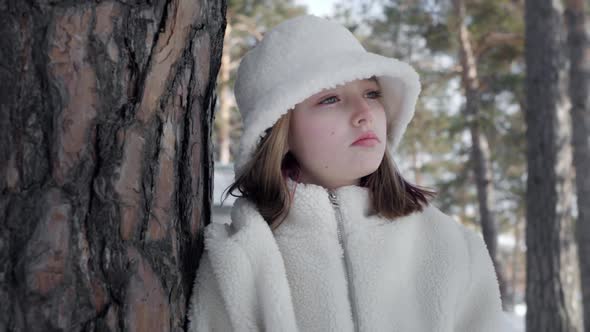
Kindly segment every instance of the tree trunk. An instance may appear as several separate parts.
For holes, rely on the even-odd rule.
[[[526,123],[528,175],[527,180],[526,243],[527,247],[526,330],[533,332],[547,332],[573,331],[574,328],[566,307],[564,291],[564,281],[561,274],[562,268],[562,253],[564,249],[560,240],[563,236],[568,210],[566,193],[568,160],[563,157],[568,144],[566,132],[568,126],[564,125],[567,112],[567,103],[564,99],[566,61],[563,52],[565,44],[560,10],[554,0],[525,0],[525,24],[526,96],[527,104],[525,114]]]
[[[515,240],[515,244],[512,253],[511,283],[510,302],[511,311],[513,310],[518,299],[517,294],[519,294],[521,290],[520,284],[521,286],[523,284],[522,275],[523,277],[522,269],[523,261],[521,251],[522,245],[522,241],[521,224],[518,220],[514,226],[513,231],[514,231],[513,235]]]
[[[479,94],[479,80],[476,62],[471,44],[469,32],[464,22],[465,14],[465,8],[462,0],[452,0],[456,16],[459,35],[460,59],[462,70],[462,84],[465,91],[466,102],[465,111],[470,131],[472,144],[471,151],[471,158],[473,162],[473,171],[476,181],[478,203],[483,237],[494,265],[499,283],[503,306],[506,309],[507,303],[506,285],[502,267],[497,258],[497,229],[494,212],[490,209],[493,204],[493,184],[490,167],[490,152],[486,137],[481,131],[480,125]]]
[[[231,55],[230,35],[232,27],[229,23],[226,26],[223,51],[220,70],[220,82],[219,109],[218,118],[216,118],[217,126],[217,133],[219,153],[219,160],[220,164],[225,165],[229,164],[231,155],[230,152],[231,139],[230,135],[231,105],[230,73]]]
[[[26,1],[0,0],[0,152],[0,331],[182,331],[186,325],[185,314],[202,246],[199,233],[210,216],[212,159],[209,140],[214,102],[214,82],[219,68],[225,20],[225,1],[190,0],[134,1]]]
[[[572,141],[574,166],[576,171],[578,217],[576,230],[582,294],[584,331],[590,331],[590,99],[590,42],[586,26],[586,19],[585,15],[586,5],[584,0],[568,0],[565,14],[568,28],[568,44],[570,64],[570,86],[569,93],[572,106],[571,110],[573,137]]]

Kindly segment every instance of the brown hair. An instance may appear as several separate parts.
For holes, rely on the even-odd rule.
[[[298,165],[296,159],[287,149],[289,127],[292,111],[290,110],[271,127],[266,130],[265,135],[258,144],[252,157],[244,166],[234,182],[226,189],[226,196],[242,197],[246,198],[255,204],[259,212],[274,231],[283,222],[291,205],[292,197],[287,185],[286,176],[290,176],[298,171]],[[401,176],[386,147],[384,158],[376,171],[360,179],[360,185],[369,189],[371,195],[372,207],[374,212],[388,219],[392,219],[410,214],[419,211],[437,194],[433,191],[410,184]],[[241,195],[233,194],[237,189]]]

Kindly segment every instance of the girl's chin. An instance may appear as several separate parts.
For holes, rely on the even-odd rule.
[[[345,171],[341,174],[349,174],[349,176],[345,176],[347,180],[342,180],[347,182],[354,181],[350,179],[356,179],[356,182],[357,181],[364,177],[373,173],[377,170],[377,167],[374,168],[360,169]]]

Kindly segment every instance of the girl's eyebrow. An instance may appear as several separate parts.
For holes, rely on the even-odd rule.
[[[332,88],[328,89],[325,89],[319,92],[314,95],[313,96],[317,98],[327,94],[330,94],[337,90],[337,88]]]
[[[374,76],[370,78],[365,80],[365,82],[371,82],[377,85],[378,89],[380,87],[379,83],[376,77],[374,77]]]

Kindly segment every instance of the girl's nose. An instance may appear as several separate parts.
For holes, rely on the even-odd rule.
[[[354,126],[358,126],[363,124],[368,125],[372,125],[374,116],[371,107],[370,103],[362,96],[352,101],[353,113],[352,121]]]

